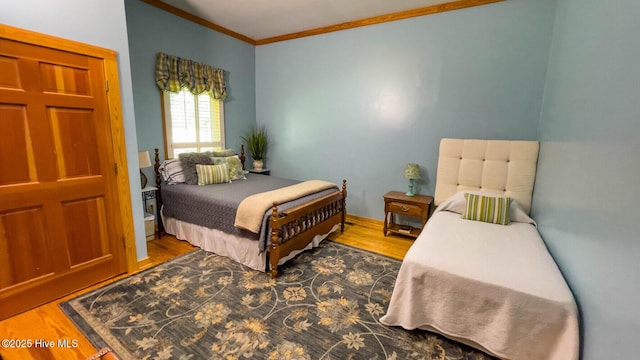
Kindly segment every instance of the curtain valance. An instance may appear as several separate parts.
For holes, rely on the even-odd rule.
[[[175,56],[162,53],[158,53],[156,67],[156,81],[157,85],[161,90],[175,92],[179,92],[182,88],[186,88],[192,93],[196,95],[207,92],[215,99],[225,99],[227,94],[223,70],[211,66]]]

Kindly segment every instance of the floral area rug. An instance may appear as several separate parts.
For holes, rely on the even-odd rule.
[[[487,355],[429,332],[383,326],[378,320],[386,310],[400,265],[399,261],[326,240],[319,248],[301,254],[283,266],[274,282],[268,274],[246,268],[224,257],[197,250],[60,304],[62,309],[76,324],[97,348],[110,347],[123,359],[367,359],[493,359]]]

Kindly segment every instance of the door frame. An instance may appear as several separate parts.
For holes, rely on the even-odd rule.
[[[36,32],[31,31],[0,24],[0,37],[16,41],[93,57],[103,60],[104,66],[104,76],[107,83],[107,103],[113,147],[114,165],[116,173],[116,185],[119,208],[120,220],[123,232],[126,261],[128,274],[134,272],[138,269],[131,197],[126,149],[124,122],[122,114],[122,109],[120,87],[118,72],[117,53],[112,50]]]

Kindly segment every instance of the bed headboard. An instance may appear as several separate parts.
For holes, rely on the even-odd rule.
[[[463,190],[481,190],[505,195],[517,200],[528,213],[530,211],[532,194],[535,179],[539,145],[537,141],[478,140],[474,139],[445,139],[441,140],[439,152],[435,193],[435,202],[436,206],[457,192]]]

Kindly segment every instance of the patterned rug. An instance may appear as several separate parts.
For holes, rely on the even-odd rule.
[[[226,258],[198,250],[194,251],[61,304],[62,309],[76,324],[97,348],[110,347],[123,359],[372,359],[493,359],[485,354],[431,333],[384,326],[378,320],[386,310],[401,262],[326,240],[319,248],[301,254],[283,267],[275,282],[267,274],[248,269]]]

